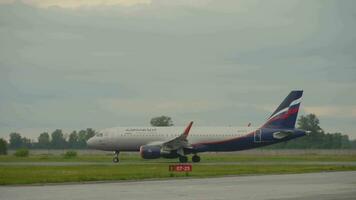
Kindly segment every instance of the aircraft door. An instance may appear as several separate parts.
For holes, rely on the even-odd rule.
[[[261,129],[259,129],[255,131],[254,134],[254,142],[259,143],[262,141],[262,133]]]

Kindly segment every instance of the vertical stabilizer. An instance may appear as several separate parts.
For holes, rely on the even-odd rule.
[[[300,105],[303,92],[302,90],[298,90],[294,91],[291,91],[290,93],[279,106],[272,114],[268,119],[267,122],[261,127],[268,128],[294,129]]]

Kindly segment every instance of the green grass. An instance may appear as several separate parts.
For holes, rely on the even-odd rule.
[[[193,172],[188,174],[175,172],[175,173],[168,172],[168,164],[157,163],[159,164],[145,165],[140,164],[136,165],[112,165],[108,166],[102,165],[76,166],[0,166],[0,185],[22,184],[45,183],[77,182],[86,181],[120,180],[134,180],[158,178],[193,177],[211,177],[231,175],[267,174],[305,173],[309,172],[332,171],[339,171],[356,170],[356,166],[328,165],[244,165],[193,165]]]
[[[177,162],[177,159],[169,160],[165,159],[151,160],[143,160],[136,154],[124,154],[119,155],[123,163],[117,164],[111,164],[112,155],[81,155],[71,158],[66,158],[61,155],[31,155],[28,157],[0,156],[0,185],[46,183],[78,182],[87,181],[124,180],[136,180],[158,178],[199,177],[212,177],[232,175],[269,174],[302,173],[326,171],[343,171],[356,170],[356,165],[345,165],[341,162],[356,162],[356,156],[344,154],[340,155],[323,155],[317,154],[295,155],[251,155],[229,154],[201,154],[202,159],[202,163],[197,164],[193,164],[193,172],[188,174],[176,172],[172,173],[168,171],[168,165]],[[71,165],[58,166],[56,163],[52,166],[47,165],[46,163],[56,162],[71,162]],[[228,162],[239,162],[239,164],[233,164]],[[84,162],[89,162],[85,165],[82,165]],[[326,162],[337,162],[331,164]],[[37,163],[42,165],[33,165]],[[310,163],[309,161],[318,163]]]
[[[264,162],[268,161],[275,162],[279,161],[284,162],[291,162],[312,161],[325,162],[345,162],[356,161],[356,155],[340,154],[342,155],[324,155],[316,154],[294,155],[256,155],[226,154],[220,153],[222,154],[201,154],[202,160],[204,162],[245,162],[250,161],[257,162],[259,161]],[[62,155],[42,154],[44,155],[31,155],[28,157],[16,157],[12,155],[0,156],[0,162],[69,162],[111,162],[113,156],[112,154],[102,155],[80,155],[76,157],[70,158],[66,158]],[[124,161],[151,162],[160,162],[175,161],[178,159],[169,160],[165,159],[149,160],[142,160],[138,154],[130,154],[120,153],[120,159]]]
[[[294,155],[252,155],[226,154],[209,154],[206,157],[202,156],[202,159],[207,162],[236,162],[259,161],[264,162],[268,161],[275,162],[279,161],[286,162],[299,162],[303,161],[308,162],[306,161],[327,162],[343,162],[356,161],[356,156],[354,155],[349,155],[345,154],[341,155],[324,155],[316,154]]]

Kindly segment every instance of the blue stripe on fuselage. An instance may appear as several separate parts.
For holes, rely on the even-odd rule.
[[[304,136],[305,132],[301,130],[295,129],[274,129],[264,128],[259,130],[262,130],[261,136],[261,140],[255,138],[255,131],[242,137],[234,138],[230,140],[221,141],[208,143],[201,143],[193,145],[195,152],[206,152],[210,151],[214,152],[225,151],[234,151],[250,149],[282,142],[299,137]],[[279,131],[286,131],[293,132],[293,134],[282,139],[275,139],[272,134]]]

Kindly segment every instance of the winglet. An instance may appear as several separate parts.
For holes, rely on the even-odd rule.
[[[184,132],[183,133],[184,136],[187,137],[191,128],[193,124],[193,122],[192,120],[186,128]]]

